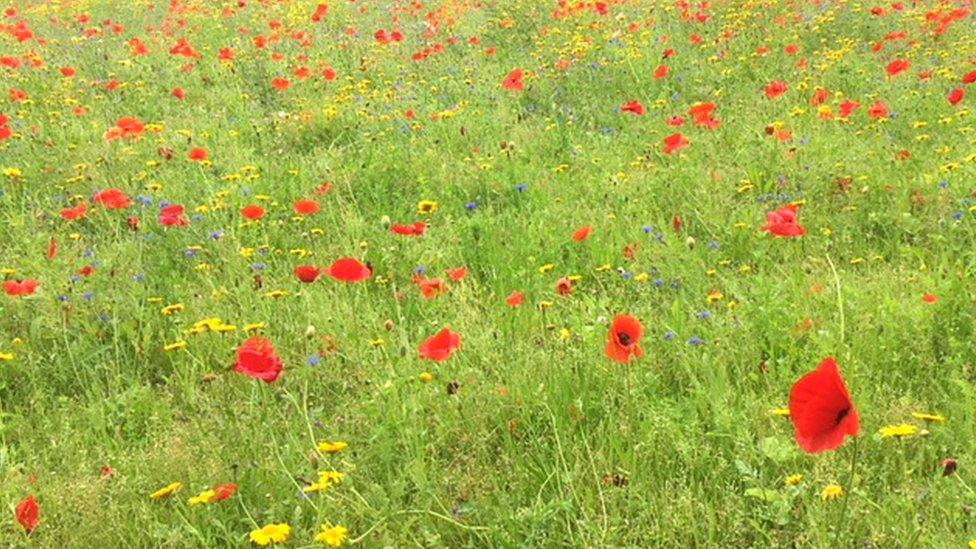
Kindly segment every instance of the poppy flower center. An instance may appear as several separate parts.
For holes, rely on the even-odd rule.
[[[835,424],[839,424],[846,418],[849,413],[851,409],[850,407],[846,407],[841,410],[838,413],[835,420]]]
[[[625,333],[618,333],[617,335],[618,339],[622,345],[626,346],[630,344],[631,342],[631,338],[629,334]]]

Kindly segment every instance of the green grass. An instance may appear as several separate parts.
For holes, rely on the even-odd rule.
[[[673,2],[609,2],[609,16],[588,11],[555,19],[555,1],[432,2],[412,12],[408,3],[334,1],[322,24],[309,22],[315,2],[252,2],[229,17],[218,2],[189,1],[181,14],[162,2],[15,2],[19,15],[45,44],[0,36],[0,56],[41,58],[44,67],[0,68],[0,108],[15,135],[0,144],[0,177],[0,265],[7,279],[39,279],[35,296],[0,300],[0,378],[0,496],[10,512],[0,523],[0,545],[50,547],[246,547],[250,531],[269,523],[290,523],[293,546],[310,545],[321,524],[342,524],[355,544],[370,547],[962,547],[975,538],[976,355],[974,351],[976,143],[970,110],[976,88],[958,83],[976,53],[972,15],[937,36],[921,22],[935,1],[871,16],[871,3],[715,2],[708,23],[685,22]],[[806,456],[794,441],[792,423],[771,411],[786,406],[792,384],[827,356],[836,356],[862,419],[861,435],[833,452]],[[231,371],[245,324],[260,323],[286,365],[278,382],[265,384]],[[643,321],[645,357],[623,366],[602,354],[610,319],[625,312]],[[325,266],[346,255],[372,263],[375,277],[363,284],[299,283],[291,270],[302,262]],[[153,201],[122,213],[91,205],[86,220],[63,221],[58,211],[110,186]],[[799,200],[803,239],[778,239],[761,232],[765,212]],[[421,360],[416,348],[445,326],[461,334],[462,348],[443,364]],[[41,523],[29,538],[13,518],[13,508],[29,493],[37,496]],[[102,136],[123,115],[156,125],[134,140],[108,141]],[[220,482],[235,482],[239,491],[226,502],[190,507],[186,499]],[[427,301],[411,281],[416,267],[448,281],[448,293]],[[165,229],[156,221],[161,201],[186,205],[189,227]],[[290,205],[329,181],[317,215],[296,221]],[[718,129],[694,128],[686,111],[705,100],[717,103]],[[342,485],[304,497],[300,490],[328,468],[346,473]],[[187,335],[194,322],[217,316],[237,331]],[[834,120],[822,120],[809,99],[817,87],[828,90]],[[391,234],[387,222],[431,224],[420,239]],[[883,440],[880,427],[916,423],[923,435]],[[500,83],[514,67],[527,71],[525,91],[504,91]],[[252,39],[280,21],[282,39],[258,50]],[[679,130],[692,145],[666,156],[661,141]],[[380,28],[403,30],[405,41],[381,46],[372,36]],[[238,210],[254,202],[269,210],[259,223],[245,223]],[[187,37],[200,59],[169,56],[178,37]],[[348,441],[348,450],[330,456],[314,451],[321,440]],[[108,19],[125,29],[85,39],[81,34]],[[910,71],[888,79],[884,67],[894,58],[910,59]],[[762,88],[775,79],[790,85],[785,96],[768,101]],[[880,99],[895,116],[879,123],[865,112]],[[571,296],[556,295],[557,279],[580,274]],[[148,494],[179,480],[183,491],[156,502]],[[425,42],[426,15],[440,7],[437,35]],[[845,98],[863,104],[846,122],[836,118]],[[821,501],[821,489],[835,482],[846,492],[839,500]],[[410,55],[437,42],[445,49],[417,63]],[[471,272],[461,283],[447,280],[446,269],[464,266]],[[961,85],[970,96],[953,108],[945,95]],[[642,118],[619,112],[632,99],[648,109]],[[186,160],[193,146],[209,150],[209,164]],[[870,51],[886,34],[903,30],[910,36]],[[133,58],[128,42],[138,36],[149,55]],[[946,422],[922,423],[912,412],[939,413]],[[527,298],[518,310],[504,304],[514,289]],[[418,217],[420,200],[436,200],[437,212]],[[772,124],[793,134],[782,143],[765,131]],[[958,459],[957,474],[943,478],[941,461]],[[595,229],[583,244],[570,238],[584,224]],[[315,39],[307,49],[291,36],[301,30]],[[29,101],[10,102],[9,88],[26,91]],[[232,64],[217,61],[225,46],[237,52]],[[270,86],[277,76],[292,80],[284,93]],[[664,123],[675,114],[689,119],[678,129]],[[302,64],[313,70],[307,81],[292,74]],[[59,246],[55,260],[44,256],[52,237]],[[662,62],[672,70],[665,79],[652,76]],[[184,310],[163,316],[161,308],[179,302]],[[331,83],[320,76],[327,66],[339,73]],[[94,275],[70,279],[94,263]],[[636,243],[633,261],[621,254]]]

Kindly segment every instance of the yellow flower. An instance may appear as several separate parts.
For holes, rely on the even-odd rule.
[[[570,340],[572,336],[570,330],[566,328],[562,328],[560,331],[559,336],[561,340],[565,342]]]
[[[426,383],[430,383],[433,379],[433,375],[428,372],[424,372],[420,374],[419,378],[422,382]]]
[[[969,549],[976,549],[976,540],[973,540],[969,542]]]
[[[161,309],[161,314],[168,316],[173,314],[179,312],[183,311],[185,307],[183,303],[178,303],[174,304],[168,305]]]
[[[919,430],[917,426],[909,424],[900,424],[898,425],[891,425],[883,427],[879,430],[882,438],[899,438],[912,436],[918,434]]]
[[[189,498],[188,501],[189,505],[206,504],[213,503],[216,499],[217,495],[214,490],[207,490],[202,492],[196,496]]]
[[[790,417],[790,410],[787,408],[777,408],[769,412],[773,415],[779,417]]]
[[[821,493],[821,499],[824,501],[828,501],[832,500],[837,499],[843,496],[843,488],[836,484],[830,484],[823,489]]]
[[[179,350],[183,349],[187,347],[187,342],[183,340],[168,344],[164,346],[164,351],[170,351]]]
[[[786,481],[789,486],[795,486],[799,484],[804,478],[802,474],[794,474],[787,477]]]
[[[325,441],[318,443],[316,449],[320,452],[331,454],[335,454],[345,450],[348,446],[347,442],[338,441],[334,442]]]
[[[159,500],[170,496],[180,491],[183,486],[181,482],[174,482],[150,494],[150,499],[155,500]]]
[[[315,537],[315,542],[323,543],[335,548],[341,547],[347,541],[347,529],[342,526],[336,526],[330,527],[323,525],[321,527],[322,531]]]
[[[540,274],[545,274],[553,270],[555,266],[554,264],[550,263],[548,264],[542,265],[538,270]]]
[[[265,329],[266,325],[263,321],[258,323],[247,324],[242,328],[246,332],[250,332]]]
[[[261,546],[266,546],[275,543],[284,543],[289,539],[291,532],[291,526],[285,523],[278,524],[269,524],[258,530],[253,530],[250,534],[250,541]]]
[[[725,296],[717,289],[712,289],[709,293],[707,297],[707,303],[711,304],[713,302],[722,300]]]
[[[436,212],[438,208],[438,204],[436,201],[426,200],[421,200],[418,205],[418,215],[425,215],[432,214]]]
[[[341,484],[344,478],[344,474],[336,471],[324,471],[319,473],[319,478],[317,482],[303,488],[303,493],[313,493],[323,491],[333,486]]]
[[[940,414],[933,414],[918,412],[913,412],[912,417],[919,420],[938,422],[940,423],[945,421],[945,417]]]
[[[10,361],[14,360],[15,356],[14,354],[10,353],[4,353],[0,352],[0,361]]]

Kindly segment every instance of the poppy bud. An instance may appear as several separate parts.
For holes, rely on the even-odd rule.
[[[384,324],[385,329],[388,331],[392,331],[395,327],[395,323],[391,320],[386,320]]]
[[[311,337],[315,335],[316,329],[313,325],[308,325],[305,330],[305,333],[306,337]]]
[[[696,242],[694,238],[695,237],[689,236],[686,240],[686,244],[689,248],[690,249],[694,249]]]
[[[956,472],[958,465],[956,460],[952,458],[948,458],[942,461],[943,475],[941,476],[946,477],[950,476]]]
[[[391,219],[388,215],[384,215],[381,219],[380,223],[383,228],[389,228],[391,224]]]

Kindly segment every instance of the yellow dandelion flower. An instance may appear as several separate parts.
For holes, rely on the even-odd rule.
[[[15,356],[14,354],[10,353],[4,353],[0,352],[0,361],[10,361],[14,360]]]
[[[828,501],[841,498],[844,494],[843,489],[840,485],[834,484],[830,484],[823,489],[820,495],[823,501]]]
[[[208,504],[216,501],[217,495],[214,490],[206,490],[195,496],[188,499],[188,505]]]
[[[273,290],[265,294],[265,297],[270,298],[278,298],[288,296],[289,292],[286,290]]]
[[[433,376],[431,373],[427,372],[422,372],[419,377],[420,381],[424,383],[429,383],[433,380]]]
[[[572,335],[569,329],[565,328],[562,328],[559,333],[560,340],[564,342],[568,341],[571,339]]]
[[[174,482],[150,494],[150,499],[155,500],[159,500],[170,496],[180,491],[183,486],[181,482]]]
[[[540,274],[545,274],[550,272],[554,269],[555,265],[555,264],[550,263],[540,266],[538,270]]]
[[[438,208],[438,204],[436,201],[428,200],[421,200],[418,205],[418,215],[427,215],[432,214],[436,212]]]
[[[891,425],[883,427],[879,430],[882,438],[898,438],[909,437],[918,434],[919,430],[917,426],[909,424],[900,424],[898,425]]]
[[[168,344],[164,346],[164,351],[172,351],[185,349],[189,345],[185,340],[181,340],[176,342]]]
[[[337,549],[346,543],[348,530],[342,526],[334,526],[330,527],[322,524],[320,533],[315,536],[315,541],[321,543],[326,544]]]
[[[770,413],[775,416],[780,417],[790,417],[790,410],[787,408],[775,408]]]
[[[256,331],[265,329],[266,325],[264,322],[247,324],[243,327],[243,331],[248,332]]]
[[[801,483],[804,478],[802,474],[794,474],[787,477],[786,482],[789,486],[795,486]]]
[[[371,346],[378,347],[385,345],[385,343],[384,339],[380,338],[372,340],[368,342]]]
[[[918,412],[912,412],[912,417],[916,419],[925,421],[938,422],[940,423],[945,421],[945,417],[940,414],[933,414]]]
[[[712,289],[709,293],[707,297],[707,303],[711,304],[711,303],[722,300],[725,296],[717,289]]]
[[[175,314],[175,313],[183,311],[185,308],[184,304],[180,303],[175,304],[167,305],[160,310],[163,315],[168,316]]]
[[[316,449],[320,452],[331,454],[335,454],[340,452],[344,450],[348,447],[348,443],[340,441],[332,442],[328,441],[324,441],[317,444]]]
[[[253,530],[250,534],[250,540],[254,543],[261,546],[267,546],[273,543],[284,543],[289,539],[292,530],[291,526],[286,523],[269,524],[257,530]]]

